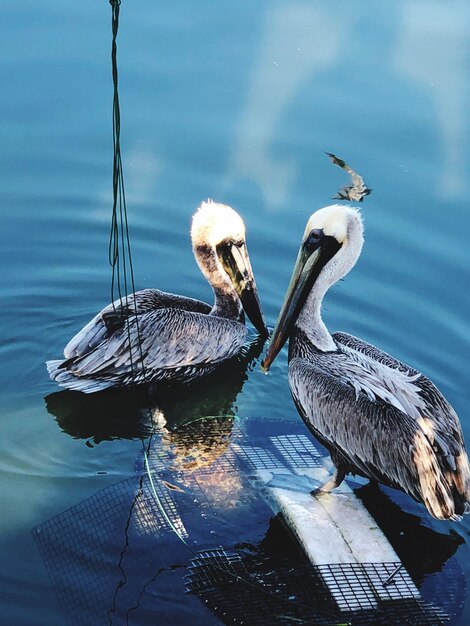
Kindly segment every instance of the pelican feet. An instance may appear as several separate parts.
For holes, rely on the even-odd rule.
[[[324,484],[317,488],[311,491],[310,494],[314,497],[324,494],[329,492],[340,485],[344,479],[346,475],[346,471],[340,468],[336,468],[335,472]]]

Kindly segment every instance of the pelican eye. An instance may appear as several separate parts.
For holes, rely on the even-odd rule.
[[[305,241],[305,247],[309,250],[313,251],[317,249],[323,238],[324,234],[322,229],[312,229],[309,234]]]

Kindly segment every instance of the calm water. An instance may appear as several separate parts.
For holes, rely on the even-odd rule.
[[[201,200],[209,196],[237,207],[246,221],[251,258],[268,324],[275,322],[306,220],[313,210],[327,203],[347,177],[323,155],[332,150],[360,171],[374,191],[362,207],[367,228],[364,252],[353,273],[328,295],[325,314],[328,327],[356,334],[414,365],[432,378],[456,408],[470,443],[470,417],[468,413],[469,213],[468,206],[470,120],[470,4],[463,0],[450,3],[416,0],[390,3],[312,2],[127,2],[123,0],[119,41],[123,155],[137,288],[152,286],[210,300],[210,291],[192,257],[189,240],[190,216]],[[140,436],[149,432],[137,398],[85,402],[70,394],[48,395],[59,390],[48,380],[44,360],[58,357],[68,338],[108,301],[110,281],[107,248],[111,211],[111,152],[110,5],[104,0],[92,3],[3,0],[0,9],[0,32],[4,54],[0,58],[0,179],[2,286],[0,366],[3,410],[0,422],[0,556],[0,610],[3,624],[19,626],[120,623],[118,611],[91,622],[76,610],[74,620],[64,614],[48,577],[54,566],[40,552],[30,531],[96,494],[133,479],[141,453]],[[396,536],[409,518],[395,506],[418,515],[412,540],[406,548],[409,568],[424,572],[420,583],[445,585],[445,571],[462,572],[452,590],[465,607],[454,624],[470,624],[470,603],[464,599],[465,578],[470,577],[468,542],[470,522],[437,524],[408,499],[388,491],[382,500],[366,491],[364,498],[378,514],[394,506]],[[185,406],[193,415],[236,414],[243,418],[299,419],[289,397],[284,352],[266,378],[256,366],[237,376],[229,390],[219,381]],[[160,567],[166,574],[149,585],[140,610],[132,612],[133,624],[184,623],[190,614],[194,624],[218,623],[198,599],[184,594],[181,581],[188,558],[182,550],[169,557],[158,553],[142,575],[149,580]],[[89,597],[93,558],[104,558],[115,586],[122,577],[117,565],[125,531],[109,537],[105,557],[98,542],[81,563],[71,549],[70,568],[89,575],[87,582],[76,576],[76,594]],[[226,522],[227,546],[237,541],[255,544],[273,533],[264,511],[245,524],[235,516]],[[125,527],[129,508],[124,499],[116,515],[118,529]],[[277,530],[274,554],[286,537]],[[112,510],[105,505],[103,521],[103,527]]]

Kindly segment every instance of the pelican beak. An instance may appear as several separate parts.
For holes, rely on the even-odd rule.
[[[262,315],[260,302],[256,285],[247,250],[245,243],[235,243],[227,241],[217,246],[217,252],[220,260],[225,270],[229,276],[241,301],[243,308],[253,325],[262,336],[267,337],[269,333]]]
[[[341,246],[333,237],[324,237],[322,242],[313,247],[305,242],[301,245],[284,301],[265,356],[260,367],[266,372],[269,371],[270,366],[286,342],[309,294],[322,269]]]

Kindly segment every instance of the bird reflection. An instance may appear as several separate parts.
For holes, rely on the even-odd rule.
[[[225,436],[229,437],[233,418],[237,414],[236,399],[248,377],[248,373],[261,353],[264,339],[256,336],[236,357],[220,367],[216,372],[189,386],[182,385],[159,389],[158,396],[152,394],[152,389],[128,391],[105,391],[92,395],[66,390],[50,394],[45,397],[46,408],[55,419],[61,430],[74,438],[88,439],[90,446],[106,440],[144,438],[156,432],[162,432],[167,442],[178,439],[176,432],[185,425],[187,434],[206,434],[206,440],[211,438],[210,432],[219,429],[218,444],[212,435],[214,445],[219,445]]]
[[[416,509],[416,513],[405,512],[400,505],[395,503],[376,483],[371,483],[355,491],[378,524],[392,545],[416,584],[420,587],[427,575],[439,572],[461,544],[464,543],[464,539],[452,530],[448,533],[438,532],[424,524],[418,505],[407,499],[407,506],[411,506]],[[402,498],[401,494],[394,491],[393,496],[397,498]]]

